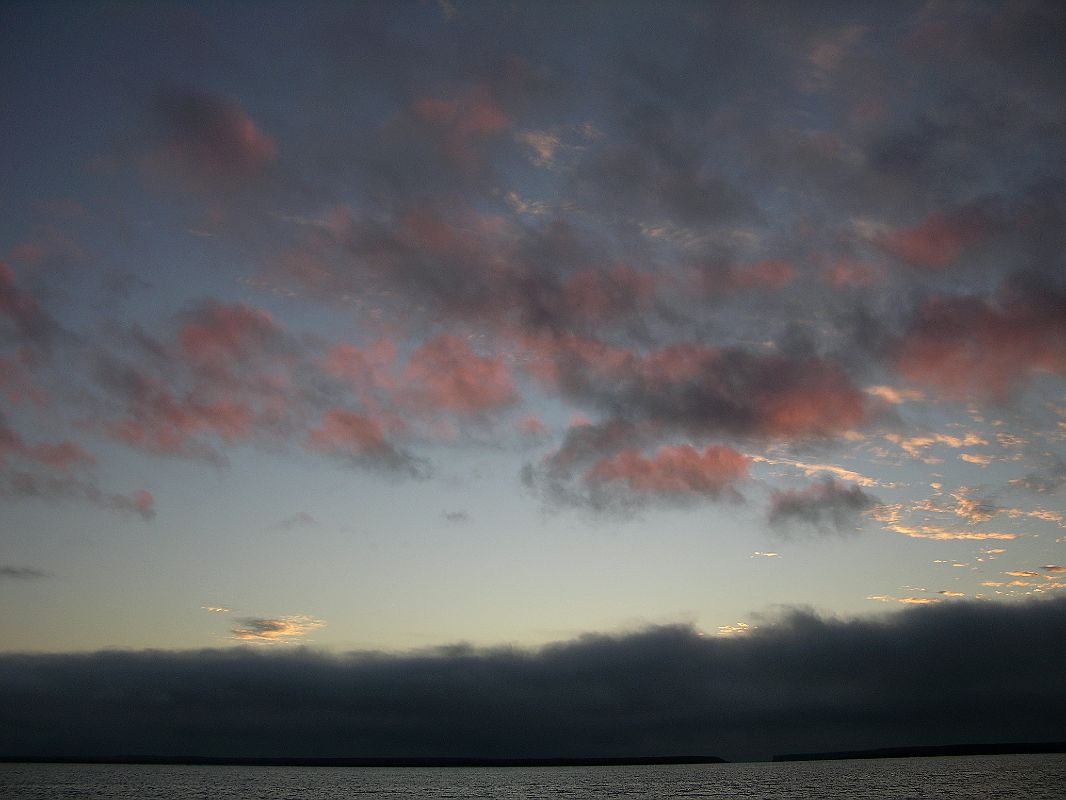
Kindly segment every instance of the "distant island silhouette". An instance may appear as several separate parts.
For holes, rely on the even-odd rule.
[[[881,748],[864,750],[800,753],[775,755],[771,760],[775,762],[818,760],[836,760],[951,756],[1055,753],[1066,752],[1066,742],[1037,742],[1035,743],[996,743],[962,744]]]
[[[135,755],[102,757],[76,756],[38,756],[32,757],[0,756],[0,763],[55,763],[189,765],[267,766],[347,767],[510,767],[670,765],[730,763],[724,759],[714,756],[659,756],[637,757],[546,758],[417,757],[413,758],[299,758],[175,756]]]
[[[304,757],[221,757],[190,755],[46,756],[0,755],[0,763],[46,763],[251,766],[326,767],[557,767],[726,764],[731,762],[721,757],[705,755],[609,757],[523,757],[501,758],[459,757],[346,757],[328,758]],[[974,743],[931,746],[892,747],[858,750],[778,754],[771,757],[770,762],[899,758],[920,757],[1061,753],[1066,752],[1066,741],[1056,742]]]

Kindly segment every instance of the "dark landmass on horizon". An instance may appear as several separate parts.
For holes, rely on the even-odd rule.
[[[34,757],[0,756],[0,763],[56,763],[101,764],[275,766],[340,767],[496,767],[617,766],[708,764],[730,763],[724,759],[714,756],[595,757],[589,758],[479,758],[475,757],[357,758],[276,758],[180,756],[153,756],[134,755],[109,757]]]
[[[775,762],[821,760],[838,760],[979,755],[1037,754],[1044,753],[1066,753],[1066,742],[1054,742],[955,744],[950,745],[897,747],[814,753],[775,754],[771,760]]]
[[[724,764],[731,762],[726,759],[710,755],[679,756],[520,758],[438,757],[327,758],[297,757],[290,758],[133,755],[115,756],[0,756],[0,763],[37,763],[249,766],[320,767],[562,767]],[[972,743],[928,746],[911,746],[810,753],[776,754],[769,762],[995,755],[1066,753],[1066,741],[1052,742]]]

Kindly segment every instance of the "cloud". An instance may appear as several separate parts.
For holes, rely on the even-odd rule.
[[[404,386],[400,394],[401,402],[425,413],[451,412],[461,414],[481,414],[500,409],[516,402],[517,394],[510,372],[502,359],[477,356],[465,341],[453,335],[441,335],[417,348],[409,357],[404,374]]]
[[[762,288],[776,290],[782,290],[794,281],[796,274],[795,269],[791,263],[783,261],[762,261],[754,263],[739,265],[733,268],[731,274],[732,284],[738,288]]]
[[[840,533],[854,532],[858,526],[860,516],[880,503],[878,499],[866,493],[857,485],[848,486],[828,477],[821,482],[800,490],[773,491],[769,516],[771,524],[778,526],[805,525],[822,532],[834,531]]]
[[[0,564],[0,580],[15,580],[26,581],[37,580],[51,577],[50,573],[36,568],[15,566],[4,564]]]
[[[262,131],[240,106],[231,99],[193,89],[168,89],[158,96],[155,109],[156,128],[154,147],[142,158],[142,165],[149,174],[161,174],[180,180],[193,187],[226,187],[246,182],[262,174],[275,160],[278,151],[274,139]]]
[[[302,379],[298,347],[266,313],[242,304],[225,304],[209,301],[176,316],[173,334],[158,339],[135,328],[124,332],[113,350],[98,348],[95,357],[95,380],[104,397],[100,427],[116,440],[153,454],[222,462],[223,458],[216,449],[217,442],[233,443],[269,433],[278,434],[294,423],[309,387]]]
[[[886,251],[910,266],[936,270],[944,269],[954,264],[970,246],[980,241],[988,235],[990,222],[982,213],[972,208],[948,214],[936,213],[912,227],[881,233],[874,241]]]
[[[733,485],[747,477],[749,460],[731,448],[711,445],[700,451],[689,444],[671,447],[662,447],[650,456],[645,456],[635,449],[626,449],[613,456],[597,461],[585,474],[585,481],[596,492],[622,491],[627,498],[651,498],[675,502],[696,498],[717,499],[723,496],[737,496]]]
[[[14,342],[43,347],[47,347],[59,333],[59,326],[35,299],[17,285],[15,273],[8,264],[0,260],[0,318],[6,317],[14,327]],[[0,327],[0,337],[5,332]]]
[[[446,521],[454,524],[465,523],[469,521],[470,517],[469,513],[463,510],[459,510],[455,511],[443,512],[443,516]]]
[[[881,481],[865,475],[831,464],[807,463],[785,458],[776,458],[754,455],[749,456],[752,462],[776,465],[784,465],[793,467],[800,471],[807,477],[811,477],[820,473],[826,473],[841,479],[865,488],[882,485]]]
[[[545,382],[573,400],[591,403],[617,416],[659,424],[666,430],[678,430],[694,435],[721,434],[758,439],[797,439],[833,437],[864,424],[868,414],[866,399],[840,367],[822,358],[797,358],[751,352],[738,348],[719,348],[687,342],[645,353],[614,347],[592,340],[568,338],[555,340],[539,351],[549,362],[538,367]]]
[[[904,437],[897,434],[886,434],[885,439],[897,445],[913,458],[929,463],[939,463],[939,458],[924,455],[924,451],[935,445],[943,445],[955,449],[977,445],[987,445],[988,441],[978,434],[969,431],[962,436],[953,436],[939,433],[916,435],[908,437]]]
[[[906,597],[897,597],[889,595],[870,595],[865,599],[886,603],[892,602],[907,605],[914,605],[925,606],[934,604],[940,602],[939,598],[910,596]]]
[[[299,527],[318,525],[318,520],[308,512],[304,511],[298,511],[293,514],[277,522],[273,527],[283,530],[289,531]]]
[[[1019,485],[1028,491],[1037,494],[1053,494],[1066,484],[1066,463],[1056,457],[1055,462],[1049,467],[1039,472],[1031,472],[1022,478],[1010,480],[1011,484]]]
[[[507,648],[481,650],[461,645],[406,654],[360,653],[329,655],[304,649],[165,651],[107,651],[96,653],[0,655],[0,700],[8,723],[0,731],[0,752],[10,755],[200,754],[207,756],[469,756],[498,757],[713,754],[732,759],[761,759],[776,753],[984,741],[1038,741],[1059,739],[1066,706],[1059,667],[1066,658],[1066,642],[1057,634],[1066,624],[1065,598],[1003,604],[957,601],[907,609],[871,618],[832,619],[797,609],[730,637],[704,636],[687,626],[658,627],[623,635],[588,635],[535,650]],[[273,626],[248,624],[253,634]]]
[[[916,390],[901,390],[893,387],[882,385],[878,385],[868,387],[864,389],[866,393],[879,398],[892,405],[899,405],[909,401],[920,401],[924,399],[923,393]]]
[[[306,449],[319,452],[336,457],[349,464],[379,467],[389,471],[408,474],[415,477],[425,477],[427,465],[422,461],[399,449],[387,440],[384,428],[379,422],[371,417],[339,408],[332,408],[323,413],[320,426],[310,431],[304,443]]]
[[[78,444],[67,440],[56,443],[29,444],[8,424],[4,415],[0,412],[0,497],[23,499],[32,498],[43,500],[80,500],[104,509],[133,512],[148,520],[155,516],[155,499],[147,490],[139,490],[126,494],[106,492],[97,485],[90,469],[96,463],[95,459]]]
[[[975,397],[1008,398],[1039,371],[1066,376],[1066,295],[1056,286],[1017,283],[1004,288],[995,299],[987,300],[971,297],[934,297],[926,302],[898,348],[896,365],[901,375],[912,382],[930,387],[950,398]]]
[[[882,270],[871,264],[841,257],[821,272],[821,276],[824,283],[835,290],[841,291],[856,287],[862,288],[874,286],[884,283],[886,279]]]
[[[136,514],[146,521],[154,518],[156,512],[154,496],[144,489],[125,494],[106,492],[90,481],[67,475],[38,474],[15,470],[0,472],[0,497],[17,498],[34,498],[42,500],[81,500],[102,509]]]
[[[995,540],[1013,540],[1018,538],[1022,535],[1013,532],[991,531],[958,531],[931,525],[910,526],[898,524],[887,524],[885,529],[914,538],[918,538],[942,541],[972,541]]]
[[[94,464],[96,460],[78,444],[69,440],[56,443],[29,444],[12,428],[8,424],[2,412],[0,412],[0,467],[8,457],[14,456],[25,461],[57,471],[65,472],[75,468]]]
[[[278,643],[301,639],[307,636],[311,631],[324,627],[326,622],[304,615],[292,615],[274,618],[248,617],[236,619],[237,626],[230,630],[231,638],[257,643]]]
[[[196,369],[213,371],[230,370],[234,362],[259,357],[270,351],[270,345],[282,336],[282,332],[269,313],[243,304],[225,304],[214,301],[209,301],[184,316],[178,338],[184,356]]]

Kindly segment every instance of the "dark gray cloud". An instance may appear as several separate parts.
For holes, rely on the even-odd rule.
[[[0,566],[0,580],[6,579],[19,580],[36,580],[50,577],[50,573],[36,568],[26,567],[22,567],[4,564]]]
[[[191,88],[168,88],[156,97],[155,118],[158,128],[154,135],[157,140],[153,149],[142,157],[142,166],[150,172],[162,172],[200,188],[225,188],[257,179],[276,159],[276,144],[234,100]]]
[[[302,527],[318,525],[318,520],[311,513],[304,511],[299,511],[277,522],[273,527],[288,531]]]
[[[652,628],[625,636],[590,635],[537,650],[477,649],[461,645],[411,654],[357,653],[335,657],[307,650],[112,651],[78,654],[0,656],[0,697],[7,723],[0,731],[0,754],[15,755],[195,754],[217,756],[589,756],[706,753],[731,758],[765,758],[774,753],[963,742],[1062,740],[1066,734],[1066,697],[1059,668],[1066,656],[1066,599],[1014,604],[955,602],[866,619],[836,620],[797,610],[736,637],[703,637],[687,626]]]
[[[1066,462],[1056,458],[1053,464],[1041,471],[1028,473],[1023,477],[1012,482],[1035,494],[1051,494],[1057,492],[1062,486],[1066,485]]]
[[[831,478],[827,478],[802,490],[775,491],[772,496],[769,516],[771,524],[780,528],[802,526],[822,532],[850,533],[856,531],[861,513],[878,505],[880,501],[856,485],[847,486]]]

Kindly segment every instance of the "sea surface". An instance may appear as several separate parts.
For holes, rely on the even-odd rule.
[[[7,800],[54,800],[60,798],[171,800],[194,798],[248,800],[330,800],[342,798],[589,798],[630,797],[653,798],[800,798],[901,800],[905,798],[1056,800],[1066,797],[1066,754],[1045,754],[860,760],[660,766],[459,768],[376,768],[34,764],[0,764],[0,796]]]

